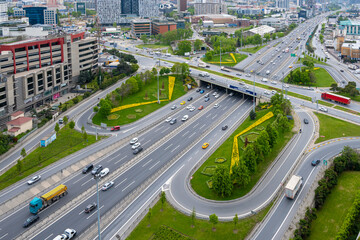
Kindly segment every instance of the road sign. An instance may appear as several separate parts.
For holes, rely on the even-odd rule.
[[[296,57],[296,54],[292,53],[291,52],[291,57]]]
[[[326,167],[327,165],[327,160],[325,159],[324,158],[323,163]]]

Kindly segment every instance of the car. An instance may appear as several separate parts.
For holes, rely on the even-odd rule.
[[[276,94],[277,92],[274,90],[271,91],[272,94]]]
[[[173,118],[170,122],[170,125],[172,125],[176,123],[177,121],[175,117],[174,120]]]
[[[205,100],[203,101],[207,102],[211,99],[209,98],[205,98]]]
[[[308,124],[309,123],[308,119],[304,118],[306,119],[303,120],[305,124]]]
[[[206,88],[209,89],[212,87],[209,85],[208,84]]]
[[[58,121],[59,124],[63,124],[63,119],[61,117]]]
[[[86,165],[82,171],[83,174],[85,174],[89,172],[89,171],[93,169],[94,165],[93,167],[93,164],[88,164],[87,167]]]
[[[58,235],[54,238],[52,239],[55,240],[66,240],[67,238],[68,237],[64,234],[60,234],[62,235]]]
[[[207,94],[203,96],[206,98],[210,97],[209,96],[209,93],[208,92]]]
[[[276,85],[278,83],[275,81],[271,81],[272,84]]]
[[[112,181],[105,183],[102,188],[102,191],[106,191],[111,188],[114,184],[114,182]]]
[[[271,94],[270,93],[269,91],[265,90],[264,89],[264,94],[267,95]]]
[[[182,119],[180,120],[185,121],[190,117],[188,115],[184,115]]]
[[[135,143],[133,146],[132,144],[132,148],[133,150],[137,148],[141,145],[140,142]]]
[[[165,121],[166,122],[170,122],[172,119],[172,117],[168,117]]]
[[[288,84],[284,84],[285,89],[286,88],[289,88],[289,85]]]
[[[232,91],[229,95],[229,96],[233,96],[234,93]]]
[[[251,52],[250,54],[249,52],[249,56],[252,56]]]
[[[240,73],[236,73],[237,76],[242,76],[242,74]]]
[[[216,95],[215,97],[216,99],[220,97],[220,95]]]
[[[341,68],[340,72],[344,72],[343,68],[342,70]]]
[[[195,107],[193,107],[188,110],[191,112],[193,112],[195,109]]]
[[[197,91],[195,92],[200,92],[202,90],[199,88],[195,90]]]
[[[245,85],[244,87],[245,89],[249,89],[249,86]]]
[[[269,80],[266,78],[262,78],[261,82],[262,81],[263,82],[267,82]]]
[[[289,68],[292,68],[292,66],[289,66]]]
[[[177,108],[174,104],[171,108],[171,110],[175,110]]]
[[[313,160],[311,163],[312,166],[316,166],[321,162],[318,158],[317,160]]]
[[[211,80],[215,80],[215,78],[213,77],[211,77]]]
[[[217,92],[215,92],[211,95],[216,96],[217,94]]]
[[[240,81],[239,84],[240,85],[245,85],[245,82],[244,81]]]
[[[247,75],[246,73],[246,77],[250,77],[252,76],[248,73]]]
[[[135,155],[142,151],[144,149],[140,146],[134,150],[133,153]]]
[[[84,211],[86,212],[84,213],[89,213],[97,207],[97,205],[94,201],[94,203],[92,203],[88,205],[87,206]]]
[[[66,229],[65,230],[63,235],[66,235],[68,240],[72,239],[76,234],[77,232],[73,229],[68,228]]]
[[[190,97],[186,100],[189,101],[193,100],[193,97]]]
[[[33,184],[41,179],[41,176],[39,175],[37,175],[33,177],[29,180],[27,182],[28,185],[32,185]]]
[[[222,127],[222,130],[226,130],[228,127],[229,126],[225,125]]]
[[[202,149],[206,149],[209,145],[210,144],[206,142],[206,144],[205,142],[202,146]]]
[[[23,227],[25,228],[29,226],[37,221],[38,221],[39,217],[38,215],[35,215],[31,216],[24,222]]]
[[[188,110],[194,107],[191,105],[189,105],[185,108]]]
[[[130,141],[130,145],[132,145],[138,142],[138,138],[134,138]]]
[[[183,105],[187,102],[183,101],[179,104],[182,105]]]
[[[198,110],[202,110],[204,107],[201,105],[198,109]]]
[[[323,107],[319,107],[319,111],[320,110],[324,112],[327,112],[328,111],[327,108]]]
[[[202,90],[201,89],[200,94],[202,94],[206,91]]]
[[[219,106],[219,104],[215,104],[214,107],[214,108],[218,108]]]
[[[115,126],[111,128],[111,131],[119,131],[120,130],[120,126]]]
[[[91,175],[96,175],[100,173],[103,168],[102,165],[99,165],[97,166],[93,169],[91,173],[93,174]]]

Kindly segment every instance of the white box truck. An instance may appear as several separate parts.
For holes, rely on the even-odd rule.
[[[301,176],[293,175],[290,179],[289,181],[285,187],[285,196],[289,198],[290,199],[294,199],[300,189],[302,185],[302,178]]]

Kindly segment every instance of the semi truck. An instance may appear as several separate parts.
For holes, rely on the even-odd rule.
[[[30,203],[29,205],[30,211],[32,214],[36,214],[45,208],[49,206],[56,201],[67,194],[67,186],[66,186],[62,184],[57,187],[39,197],[35,197]]]
[[[293,175],[290,179],[286,186],[285,187],[285,196],[290,199],[294,199],[296,196],[303,183],[302,178],[301,176]]]
[[[351,103],[351,99],[350,98],[331,93],[328,93],[326,92],[321,94],[321,98],[325,100],[330,100],[343,104],[347,105]]]
[[[226,68],[222,66],[221,69],[223,71],[227,72],[231,72],[230,69]]]

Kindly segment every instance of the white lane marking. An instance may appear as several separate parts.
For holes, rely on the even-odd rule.
[[[124,191],[134,183],[136,182],[134,181],[132,182],[126,187],[121,191],[123,192]]]
[[[195,132],[193,132],[188,138],[190,139],[192,137],[197,133]]]
[[[162,131],[160,132],[163,133],[169,129],[170,127],[170,126],[166,128]]]
[[[195,156],[199,151],[198,149],[195,153]]]
[[[94,215],[96,213],[97,213],[98,210],[95,211],[90,215],[85,219],[88,219]],[[104,206],[103,204],[99,209],[99,210],[103,208]]]
[[[188,163],[192,158],[191,156],[188,160]]]
[[[232,103],[234,103],[236,99],[233,99]]]
[[[158,127],[155,131],[154,129],[154,132],[158,132],[159,130],[163,128],[163,125],[162,127]]]
[[[165,150],[166,150],[172,146],[174,144],[171,144],[164,149]]]
[[[119,160],[114,163],[115,164],[119,163],[121,161],[127,157],[127,155],[125,156]]]
[[[213,116],[212,119],[212,120],[217,117],[217,114]]]
[[[173,152],[179,147],[181,146],[179,145],[177,146],[172,150],[170,151]]]
[[[108,163],[115,159],[119,156],[123,154],[121,153],[119,154],[118,154],[114,157],[107,161]]]
[[[183,137],[190,132],[188,131],[186,132],[181,136]]]
[[[196,128],[199,124],[200,123],[196,123],[193,128]]]
[[[151,167],[148,169],[150,170],[154,167],[159,163],[161,162],[159,161],[157,162]]]
[[[216,137],[218,133],[217,132],[214,136],[214,139]]]
[[[142,165],[144,166],[141,167],[144,167],[152,161],[154,159],[150,159],[149,161]]]
[[[127,180],[127,178],[125,178],[125,179],[115,186],[115,188],[116,188]]]
[[[151,139],[147,141],[142,145],[145,145],[151,141]]]
[[[229,107],[227,106],[223,108],[225,110]]]
[[[86,177],[88,177],[88,175],[84,175],[84,176],[80,178],[74,182],[72,183],[75,184],[80,181]]]
[[[121,132],[125,133],[135,128],[136,127],[133,127],[124,131]]]
[[[53,237],[53,234],[50,234],[49,236],[44,239],[45,240],[49,239],[52,235]],[[3,237],[0,238],[1,240]],[[5,234],[5,236],[6,236],[6,235]]]
[[[82,184],[80,185],[83,186],[92,180],[93,180],[91,177],[90,179],[86,181]]]
[[[206,126],[206,124],[203,124],[200,128],[200,130]]]

